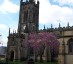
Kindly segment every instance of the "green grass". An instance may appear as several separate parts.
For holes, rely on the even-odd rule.
[[[45,62],[35,62],[35,64],[58,64],[55,62],[47,62],[43,61]],[[28,64],[25,62],[14,62],[11,64]]]
[[[49,62],[43,61],[45,62],[41,62],[37,61],[39,62],[35,62],[35,64],[58,64],[55,62]],[[27,64],[27,62],[24,62],[17,61],[13,62],[8,62],[8,64]],[[3,62],[4,64],[6,63],[4,62]]]
[[[25,62],[16,61],[14,62],[8,62],[8,64],[28,64]]]
[[[57,64],[57,62],[35,62],[35,64]]]

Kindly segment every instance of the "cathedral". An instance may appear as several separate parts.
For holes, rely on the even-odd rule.
[[[9,28],[9,33],[7,45],[7,50],[6,59],[9,60],[20,60],[20,58],[24,57],[28,54],[24,52],[28,52],[27,51],[27,50],[24,46],[23,48],[21,47],[22,43],[20,42],[25,41],[26,37],[27,39],[28,33],[32,32],[36,32],[36,33],[44,31],[52,33],[54,33],[57,38],[57,39],[59,42],[59,52],[57,60],[58,60],[58,64],[73,64],[73,60],[72,62],[73,58],[73,26],[71,27],[69,26],[69,22],[67,26],[68,27],[61,27],[59,23],[59,27],[57,28],[53,28],[51,24],[51,28],[49,28],[45,29],[45,25],[43,30],[39,30],[39,2],[38,0],[36,4],[34,0],[28,0],[30,1],[26,0],[26,2],[25,2],[22,0],[20,0],[20,10],[19,17],[18,30],[16,34],[16,31],[13,31],[13,33],[10,33],[10,29]],[[23,52],[21,52],[22,50]],[[23,51],[24,50],[26,51]]]

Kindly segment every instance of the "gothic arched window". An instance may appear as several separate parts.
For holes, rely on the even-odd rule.
[[[68,40],[68,51],[69,53],[73,53],[73,38],[72,38]]]

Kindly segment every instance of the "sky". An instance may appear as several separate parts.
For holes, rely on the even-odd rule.
[[[73,0],[39,0],[40,2],[39,17],[39,27],[40,29],[44,29],[43,28],[45,24],[46,29],[47,27],[50,28],[51,27],[51,23],[55,29],[57,27],[59,26],[59,22],[63,28],[65,26],[66,28],[68,21],[69,23],[70,24],[68,25],[73,26]],[[7,46],[7,43],[8,39],[7,41],[8,33],[9,28],[11,28],[11,33],[13,30],[17,30],[18,26],[19,18],[20,2],[20,0],[0,0],[0,36],[1,34],[0,38],[0,42],[3,42],[1,43],[0,44],[0,46],[4,45],[2,46]],[[27,0],[22,0],[25,1]]]

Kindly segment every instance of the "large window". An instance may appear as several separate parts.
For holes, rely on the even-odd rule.
[[[68,51],[69,53],[73,53],[73,38],[72,38],[68,40]]]

